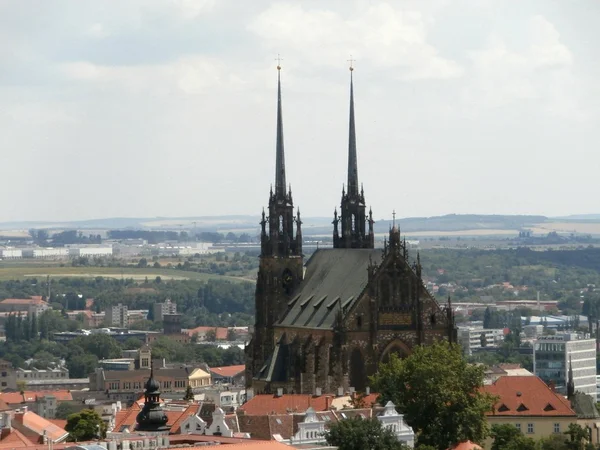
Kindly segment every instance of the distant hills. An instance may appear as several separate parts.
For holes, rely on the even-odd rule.
[[[181,231],[186,230],[231,232],[254,232],[258,230],[259,216],[239,215],[220,216],[131,218],[110,218],[63,222],[45,221],[0,222],[0,230],[27,230],[33,228],[95,230],[122,229],[145,229]],[[459,232],[469,230],[481,230],[483,235],[487,229],[493,234],[494,230],[519,230],[529,228],[546,228],[553,223],[563,222],[576,223],[600,223],[600,214],[575,215],[553,218],[537,215],[495,215],[451,214],[442,216],[405,218],[397,220],[402,232]],[[308,235],[330,234],[332,230],[331,217],[304,217],[303,232]],[[392,220],[379,220],[375,225],[376,233],[386,233],[392,224]]]

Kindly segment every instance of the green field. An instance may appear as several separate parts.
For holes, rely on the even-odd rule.
[[[158,275],[163,280],[183,280],[187,279],[196,280],[222,279],[238,282],[248,282],[252,281],[243,278],[202,273],[171,269],[124,267],[73,267],[69,265],[62,267],[57,263],[21,262],[12,262],[1,261],[0,266],[0,281],[29,278],[54,277],[78,277],[93,278],[99,276],[103,277],[133,279],[139,281],[155,279]]]

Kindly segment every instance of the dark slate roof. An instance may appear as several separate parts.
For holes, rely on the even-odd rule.
[[[307,262],[304,279],[292,295],[286,312],[279,325],[286,326],[316,328],[332,328],[340,305],[346,311],[356,302],[367,285],[368,279],[367,271],[370,259],[376,264],[381,263],[382,249],[318,249]]]
[[[600,415],[596,407],[595,400],[590,396],[584,393],[580,392],[576,392],[571,400],[571,405],[572,409],[577,413],[578,418],[587,419],[595,419],[600,418]]]

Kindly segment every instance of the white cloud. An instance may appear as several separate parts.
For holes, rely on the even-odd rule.
[[[405,11],[385,3],[351,8],[352,14],[345,18],[341,13],[325,9],[308,9],[297,3],[276,3],[261,13],[251,22],[248,28],[264,40],[264,44],[273,51],[284,49],[295,55],[301,56],[304,62],[313,66],[326,66],[339,67],[341,58],[351,53],[359,60],[376,67],[397,68],[400,78],[409,79],[443,79],[461,76],[463,71],[458,63],[440,56],[437,51],[427,40],[427,31],[430,20],[419,11]]]
[[[571,52],[560,40],[560,36],[553,24],[541,16],[534,16],[529,22],[529,34],[530,40],[521,51],[510,49],[501,37],[497,36],[490,37],[488,46],[484,50],[471,52],[473,83],[468,86],[465,98],[468,103],[497,107],[523,100],[542,100],[549,104],[560,99],[557,91],[561,89],[561,84],[569,84],[570,68],[574,62]],[[552,72],[542,76],[541,71]]]
[[[104,66],[86,62],[67,63],[61,66],[62,73],[71,80],[99,83],[111,83],[132,92],[147,92],[169,94],[175,91],[185,94],[198,94],[204,92],[208,89],[223,84],[234,85],[240,83],[239,79],[230,76],[225,72],[223,64],[213,59],[197,56],[189,56],[170,63],[151,65],[121,66]]]

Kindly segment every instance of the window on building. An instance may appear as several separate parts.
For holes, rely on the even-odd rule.
[[[516,423],[515,426],[520,432],[521,430],[521,425],[520,423]]]
[[[534,433],[534,424],[532,423],[528,423],[527,426],[527,433],[530,434]]]
[[[110,382],[109,385],[109,389],[112,390],[118,390],[120,387],[120,383],[118,382]]]
[[[3,371],[2,373],[2,377],[6,377],[7,376],[7,372]]]
[[[3,382],[1,383],[2,387],[6,387],[7,385],[7,383],[5,382]]]
[[[558,433],[562,432],[560,430],[560,423],[554,423],[554,433]]]

